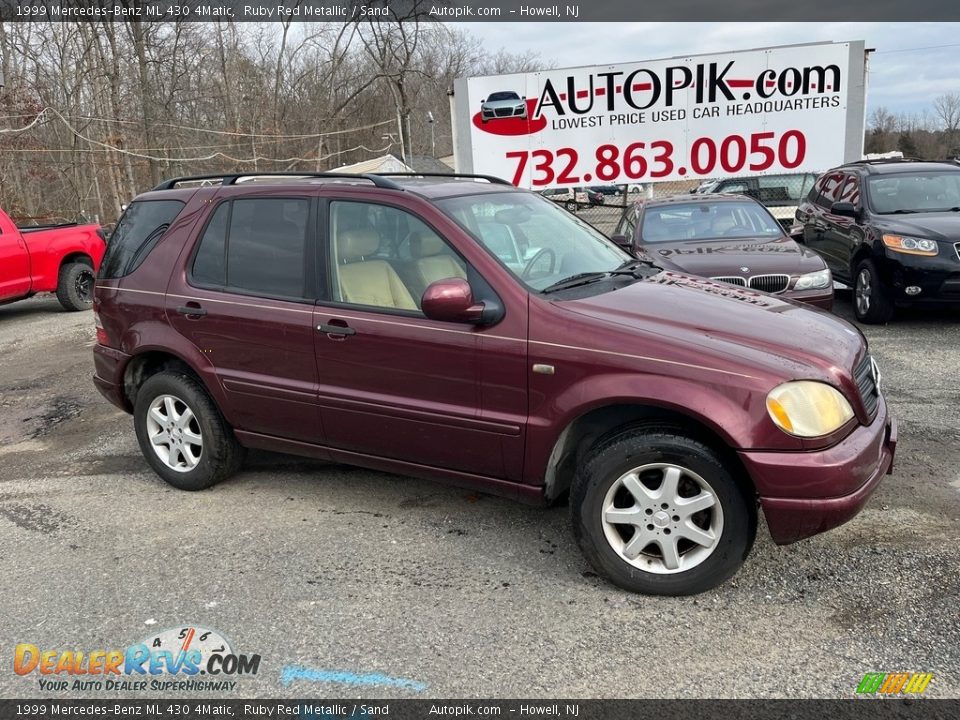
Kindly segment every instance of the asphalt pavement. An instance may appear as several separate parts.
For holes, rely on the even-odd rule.
[[[262,656],[257,674],[231,677],[232,691],[178,694],[232,697],[723,697],[850,697],[865,672],[932,672],[929,697],[960,696],[960,311],[914,310],[887,326],[864,328],[884,377],[884,391],[901,427],[895,468],[857,519],[834,531],[787,547],[774,546],[762,525],[751,557],[733,581],[697,597],[672,599],[629,595],[593,575],[572,540],[566,506],[538,509],[425,481],[257,452],[237,477],[211,490],[192,494],[171,489],[149,470],[138,451],[131,418],[102,400],[91,383],[92,314],[62,312],[54,298],[42,297],[0,308],[0,687],[0,698],[171,696],[171,692],[41,690],[36,672],[22,677],[13,672],[14,647],[29,642],[44,650],[94,651],[125,648],[170,627],[216,628],[238,653]],[[849,297],[838,302],[837,314],[850,318]]]

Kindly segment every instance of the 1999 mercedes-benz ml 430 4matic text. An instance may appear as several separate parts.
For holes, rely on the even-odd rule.
[[[107,399],[132,414],[138,442],[149,465],[170,484],[189,491],[210,487],[240,469],[244,448],[269,449],[439,480],[536,503],[568,496],[574,534],[595,570],[626,589],[650,593],[683,594],[705,591],[734,574],[750,552],[761,507],[775,542],[788,543],[837,526],[856,514],[892,466],[897,432],[880,390],[880,375],[860,332],[844,321],[772,295],[654,266],[633,258],[581,220],[546,199],[493,178],[475,176],[224,176],[214,185],[173,179],[134,200],[118,224],[96,284],[95,384]]]

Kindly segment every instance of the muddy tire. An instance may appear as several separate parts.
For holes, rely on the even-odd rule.
[[[232,430],[202,385],[192,376],[172,371],[164,371],[150,377],[138,391],[134,407],[134,423],[140,449],[151,468],[169,484],[182,490],[193,491],[209,488],[236,473],[242,465],[244,453]]]
[[[671,428],[641,426],[619,432],[598,442],[578,470],[571,488],[571,517],[574,534],[583,552],[597,573],[623,588],[635,592],[659,595],[691,595],[714,588],[735,574],[750,552],[756,533],[756,509],[751,491],[735,478],[718,453],[704,443]]]
[[[79,311],[88,309],[92,306],[93,290],[95,277],[92,265],[79,261],[66,263],[60,268],[56,293],[57,299],[66,311]]]

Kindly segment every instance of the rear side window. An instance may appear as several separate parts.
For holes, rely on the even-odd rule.
[[[307,297],[307,258],[308,246],[307,237],[310,213],[310,201],[306,199],[273,198],[236,199],[220,205],[208,224],[199,243],[191,270],[191,279],[195,284],[236,290],[250,294],[291,298]]]
[[[123,277],[134,271],[144,260],[186,204],[176,200],[135,201],[127,209],[118,223],[110,239],[99,273],[100,279],[110,279]]]

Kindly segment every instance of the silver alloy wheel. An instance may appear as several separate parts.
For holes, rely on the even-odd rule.
[[[723,512],[715,492],[707,481],[687,468],[667,463],[655,463],[634,468],[620,477],[609,489],[602,504],[602,524],[606,540],[621,559],[640,570],[656,574],[672,574],[690,570],[705,561],[716,548],[723,531]],[[659,476],[659,482],[655,488],[649,487]]]
[[[862,316],[866,315],[869,311],[871,302],[870,297],[872,289],[872,278],[871,274],[867,268],[863,268],[857,278],[855,296],[856,306],[858,313]]]
[[[164,393],[153,399],[147,410],[146,431],[152,447],[157,456],[167,467],[179,472],[189,472],[195,468],[201,457],[203,441],[198,419],[190,407],[178,397]]]

